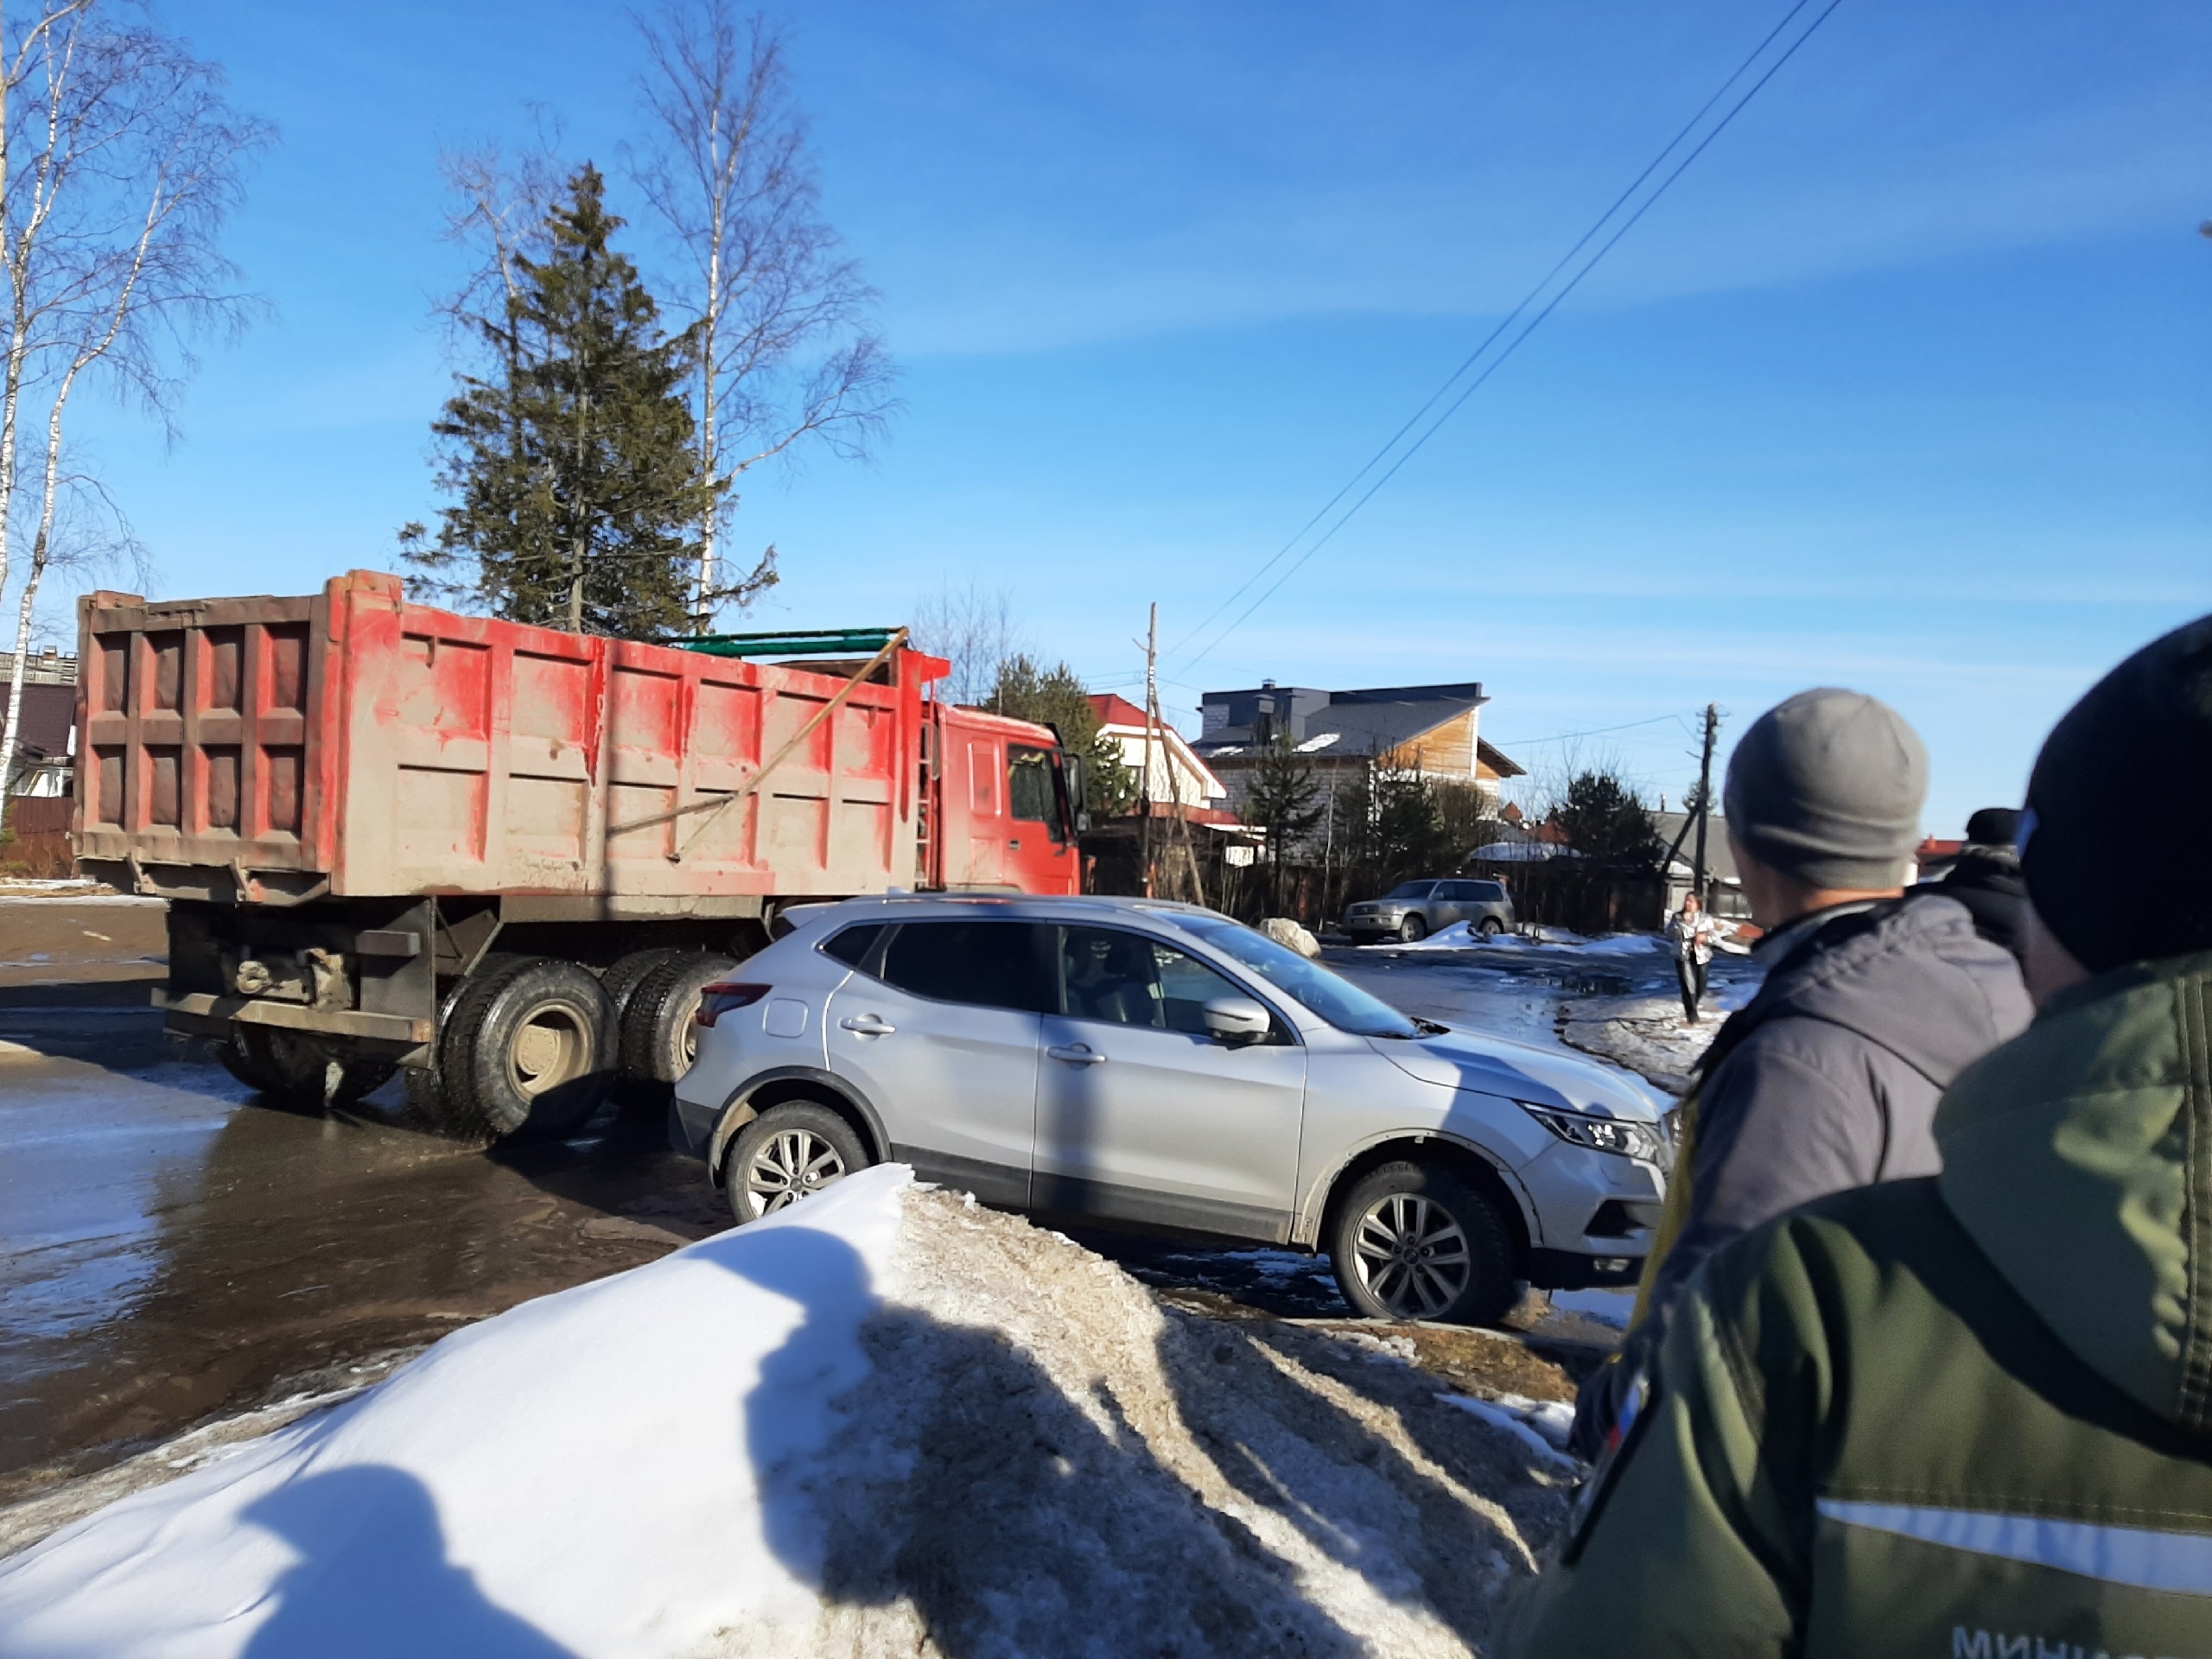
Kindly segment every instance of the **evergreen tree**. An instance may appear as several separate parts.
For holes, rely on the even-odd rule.
[[[656,639],[687,632],[699,533],[716,495],[701,468],[685,393],[693,346],[690,333],[666,338],[634,265],[609,245],[624,221],[606,211],[603,177],[588,163],[569,180],[566,197],[547,214],[541,257],[514,256],[515,277],[497,312],[468,319],[497,360],[497,379],[465,375],[433,429],[442,448],[438,482],[451,494],[434,543],[420,523],[399,532],[406,557],[427,574],[423,585],[518,621],[625,637]]]
[[[1321,820],[1325,810],[1311,761],[1298,752],[1287,731],[1279,731],[1261,750],[1252,772],[1243,813],[1249,824],[1265,831],[1270,907],[1280,910],[1284,891],[1283,868],[1286,862]]]
[[[1554,818],[1573,848],[1592,860],[1621,869],[1641,872],[1656,868],[1663,849],[1646,809],[1632,788],[1610,771],[1585,771],[1570,780],[1564,800],[1554,810]]]
[[[1086,806],[1096,816],[1116,816],[1132,810],[1138,791],[1116,741],[1101,734],[1098,720],[1082,682],[1064,661],[1047,671],[1026,653],[1018,653],[1001,662],[989,705],[995,713],[1056,728],[1067,750],[1083,760],[1086,782]]]

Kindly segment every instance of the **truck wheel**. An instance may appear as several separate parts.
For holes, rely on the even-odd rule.
[[[1436,1163],[1402,1161],[1382,1165],[1358,1179],[1338,1205],[1332,1230],[1331,1253],[1340,1291],[1359,1314],[1376,1319],[1491,1325],[1510,1309],[1516,1299],[1517,1276],[1510,1230],[1493,1204],[1453,1171]]]
[[[666,1100],[674,1084],[690,1069],[696,1056],[696,1029],[694,1020],[704,987],[728,976],[737,964],[727,955],[688,953],[656,969],[636,989],[623,1022],[621,1065],[625,1101],[641,1108],[658,1106]]]
[[[638,989],[653,971],[690,953],[674,948],[664,947],[633,951],[618,959],[601,976],[601,983],[608,995],[619,1026],[625,1017]]]
[[[1485,938],[1496,938],[1503,932],[1503,925],[1497,918],[1490,917],[1483,919],[1479,925],[1479,933]]]
[[[524,1134],[535,1137],[555,1137],[582,1125],[604,1100],[613,1080],[616,1027],[611,1004],[598,979],[580,964],[549,958],[519,957],[472,976],[453,1008],[449,1027],[441,1039],[438,1074],[445,1122],[458,1129],[496,1138]]]
[[[1418,942],[1427,935],[1427,928],[1425,918],[1417,912],[1406,915],[1398,931],[1398,937],[1403,942],[1408,944]]]
[[[872,1162],[859,1136],[842,1116],[811,1101],[794,1101],[772,1108],[740,1131],[725,1162],[725,1187],[733,1214],[740,1226],[807,1198]]]
[[[344,1048],[299,1033],[233,1022],[220,1049],[222,1062],[233,1077],[283,1105],[298,1110],[320,1110],[327,1104],[352,1105],[382,1085],[397,1069],[392,1063],[347,1052]],[[333,1059],[340,1063],[343,1071],[334,1094],[328,1093],[327,1067]]]

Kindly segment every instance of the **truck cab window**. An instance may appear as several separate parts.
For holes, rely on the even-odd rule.
[[[1008,796],[1011,817],[1016,820],[1047,825],[1055,841],[1064,837],[1057,804],[1049,750],[1011,743],[1008,747]]]

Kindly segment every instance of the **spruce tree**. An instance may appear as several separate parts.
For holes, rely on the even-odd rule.
[[[685,390],[694,347],[690,334],[664,336],[656,305],[631,261],[610,246],[623,221],[606,210],[602,175],[586,163],[546,218],[541,257],[517,256],[514,279],[498,311],[469,318],[496,363],[495,378],[460,375],[460,387],[432,428],[441,444],[439,482],[451,495],[434,543],[419,523],[400,531],[406,556],[426,573],[426,588],[468,598],[496,615],[529,623],[630,638],[669,638],[690,629],[690,576],[699,558],[698,534],[717,493],[701,469]]]

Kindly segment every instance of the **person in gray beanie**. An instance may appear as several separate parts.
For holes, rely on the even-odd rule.
[[[1906,893],[1928,782],[1927,751],[1910,725],[1885,703],[1855,691],[1825,687],[1798,693],[1764,714],[1742,736],[1727,768],[1724,799],[1729,841],[1754,921],[1766,931],[1757,951],[1768,970],[1758,995],[1726,1020],[1697,1067],[1662,1217],[1645,1264],[1634,1321],[1619,1352],[1581,1389],[1573,1444],[1587,1458],[1607,1443],[1628,1390],[1659,1347],[1671,1305],[1698,1266],[1729,1240],[1810,1200],[1834,1192],[1936,1172],[1940,1166],[1931,1125],[1937,1097],[1962,1069],[2026,1027],[2031,1008],[2013,957],[1979,936],[1966,908],[1931,887]]]

